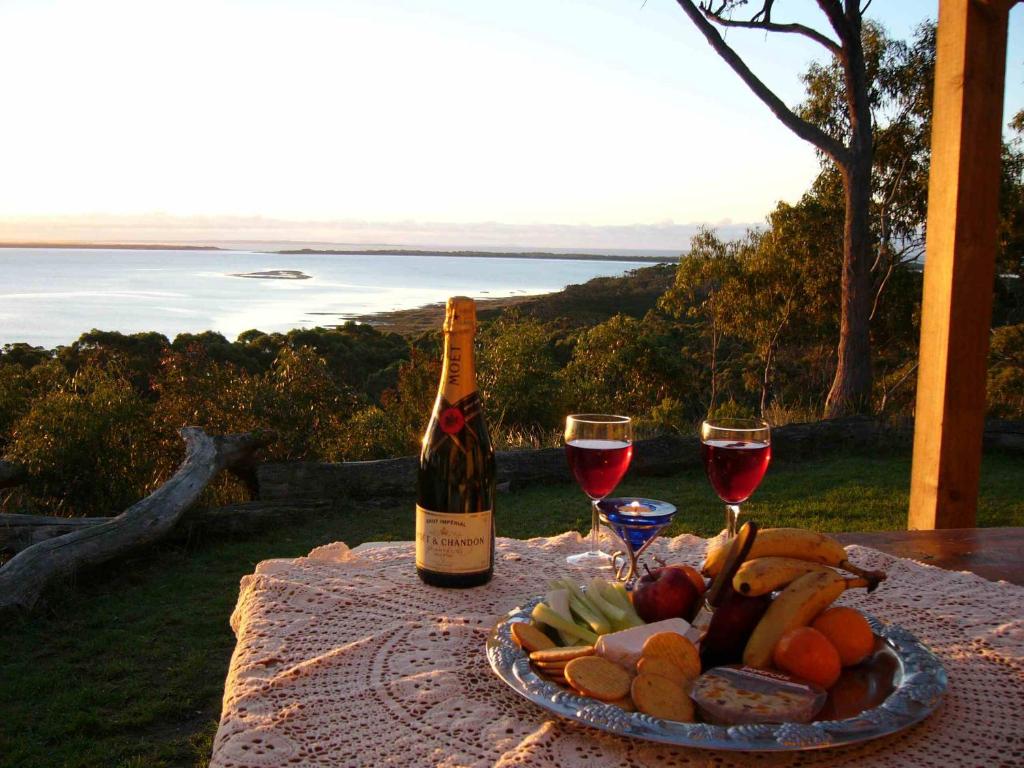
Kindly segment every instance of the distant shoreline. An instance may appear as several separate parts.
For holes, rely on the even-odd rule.
[[[564,253],[537,251],[503,252],[468,250],[384,249],[377,248],[357,249],[292,249],[284,250],[225,248],[216,246],[139,243],[96,243],[0,242],[0,249],[62,249],[93,250],[146,250],[242,252],[266,253],[272,255],[383,255],[521,259],[576,260],[655,264],[678,262],[681,256],[626,255],[591,253]]]
[[[449,251],[409,249],[296,249],[276,251],[274,253],[285,255],[385,255],[418,256],[517,258],[559,260],[575,260],[654,263],[670,263],[679,261],[680,256],[651,256],[641,255],[629,256],[605,254],[539,252],[502,252],[463,250]]]
[[[519,306],[536,317],[551,320],[559,316],[570,315],[578,319],[593,314],[596,308],[598,317],[594,322],[601,322],[615,312],[609,312],[602,316],[608,297],[614,295],[618,300],[614,308],[641,318],[675,280],[675,267],[666,264],[636,268],[619,276],[595,277],[582,284],[570,284],[559,290],[533,294],[520,294],[503,297],[476,297],[478,319],[484,320],[496,318],[507,309]],[[354,315],[344,318],[369,325],[382,332],[392,332],[408,337],[440,328],[445,314],[445,302],[436,302],[418,307]]]
[[[347,319],[363,324],[369,325],[381,331],[397,333],[406,336],[410,336],[439,328],[444,320],[446,302],[435,302],[417,307],[356,315]],[[507,297],[481,298],[475,299],[479,316],[485,317],[520,304],[543,297],[554,295],[563,291],[553,291],[548,293],[534,294],[525,294]]]

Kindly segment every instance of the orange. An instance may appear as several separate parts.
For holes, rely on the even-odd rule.
[[[849,666],[857,664],[864,660],[874,649],[875,638],[865,617],[854,609],[846,607],[833,607],[824,612],[812,623],[812,627],[824,634],[836,648],[843,666]]]
[[[840,676],[841,666],[839,654],[834,645],[819,631],[810,627],[800,627],[786,632],[780,639],[773,652],[773,660],[776,667],[790,674],[821,686],[826,689],[832,686]]]

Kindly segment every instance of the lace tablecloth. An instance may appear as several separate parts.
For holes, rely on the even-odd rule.
[[[238,639],[227,677],[220,725],[214,743],[211,767],[234,768],[265,766],[616,766],[889,766],[896,767],[1024,766],[1024,588],[1002,582],[991,582],[969,573],[949,572],[860,547],[849,547],[854,563],[888,570],[890,578],[875,594],[847,596],[866,611],[910,630],[942,659],[950,678],[945,702],[926,722],[898,735],[843,749],[773,755],[706,751],[673,747],[613,736],[555,717],[513,693],[491,673],[483,648],[490,628],[510,609],[544,590],[548,581],[565,573],[564,557],[583,548],[575,533],[526,541],[499,538],[493,581],[473,590],[447,590],[424,586],[415,574],[413,544],[350,550],[341,542],[316,549],[303,559],[266,561],[242,581],[238,603],[230,621]],[[653,551],[675,562],[700,563],[707,542],[691,535],[656,541]]]

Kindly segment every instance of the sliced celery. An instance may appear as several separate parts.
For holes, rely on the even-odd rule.
[[[584,621],[596,635],[608,634],[611,630],[610,624],[603,614],[597,613],[588,605],[583,601],[579,600],[575,595],[570,594],[570,607],[572,611],[576,616]]]
[[[534,607],[531,615],[534,620],[576,637],[588,644],[594,644],[597,639],[597,635],[587,629],[565,619],[544,603],[540,603]]]
[[[626,617],[626,612],[621,608],[606,600],[602,592],[606,583],[601,577],[594,577],[588,584],[586,595],[587,597],[587,602],[595,606],[609,619],[612,624],[617,624],[622,622]]]

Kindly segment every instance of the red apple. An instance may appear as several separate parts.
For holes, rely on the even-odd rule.
[[[692,566],[683,564],[674,564],[667,567],[679,569],[685,573],[697,589],[699,595],[703,595],[706,590],[706,584],[704,578],[697,569]]]
[[[700,602],[698,591],[688,575],[681,568],[666,566],[651,571],[647,568],[647,574],[640,578],[633,592],[633,604],[640,618],[649,623],[672,618],[681,618],[688,621],[693,616]]]

